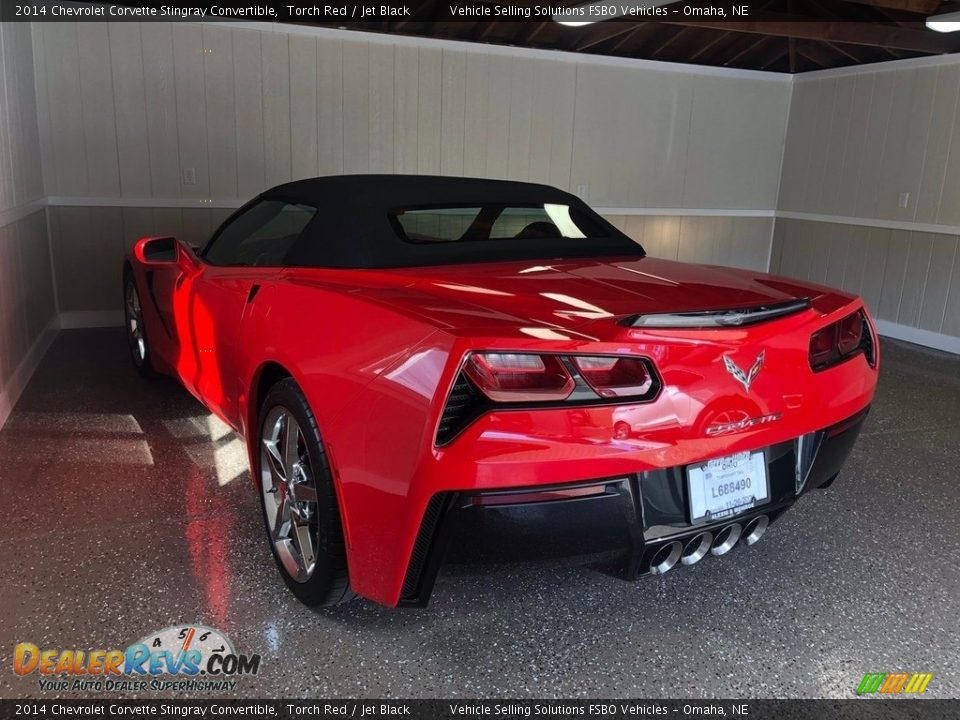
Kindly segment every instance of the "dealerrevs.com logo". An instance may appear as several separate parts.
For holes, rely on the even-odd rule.
[[[257,675],[262,657],[258,654],[239,654],[226,636],[216,629],[200,625],[178,625],[148,635],[124,649],[70,649],[42,648],[31,642],[18,643],[14,648],[13,671],[20,676],[38,675],[39,688],[43,691],[116,692],[169,691],[231,691],[236,687],[241,676]]]

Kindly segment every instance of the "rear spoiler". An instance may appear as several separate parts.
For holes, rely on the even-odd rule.
[[[623,325],[636,328],[669,329],[685,329],[739,327],[756,324],[802,311],[810,307],[811,303],[809,297],[790,301],[747,308],[711,310],[690,312],[645,314],[629,316],[618,322]]]

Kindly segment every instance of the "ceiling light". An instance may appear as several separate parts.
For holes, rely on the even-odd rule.
[[[953,32],[960,31],[960,12],[951,12],[938,15],[929,16],[926,20],[926,27],[937,32]]]
[[[606,0],[596,0],[596,1],[565,8],[563,12],[557,12],[551,18],[559,24],[572,27],[579,27],[606,20],[611,20],[625,15],[637,17],[657,17],[650,10],[670,4],[676,0],[639,0],[630,6],[613,6]]]

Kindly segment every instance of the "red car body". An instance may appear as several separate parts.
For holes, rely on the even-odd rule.
[[[426,603],[442,555],[436,530],[445,512],[498,506],[496,491],[509,491],[508,506],[569,501],[613,492],[611,483],[646,477],[737,452],[791,445],[816,432],[822,440],[853,435],[809,484],[770,501],[773,515],[816,484],[830,484],[847,453],[875,391],[879,361],[875,330],[860,299],[840,291],[752,271],[694,265],[637,256],[502,261],[401,268],[232,267],[211,266],[181,242],[174,257],[159,262],[144,256],[151,238],[140,239],[126,262],[144,299],[143,317],[155,367],[179,379],[192,394],[249,441],[251,467],[257,466],[254,436],[260,399],[269,380],[283,373],[295,378],[316,416],[331,464],[346,541],[350,583],[355,593],[389,606]],[[482,351],[638,356],[651,360],[661,387],[653,400],[549,407],[495,407],[479,414],[447,442],[438,441],[438,426],[468,353]],[[808,300],[806,308],[768,321],[740,327],[682,328],[633,327],[623,321],[635,315],[771,306],[800,298]],[[816,372],[810,367],[811,337],[821,329],[861,311],[870,347]],[[695,530],[688,517],[635,543],[619,570],[632,577],[647,572],[658,539]],[[762,366],[747,387],[732,374],[723,357],[746,369],[762,356]]]

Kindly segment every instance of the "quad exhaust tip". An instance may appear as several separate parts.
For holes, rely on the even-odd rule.
[[[735,545],[739,539],[742,531],[740,523],[732,523],[718,531],[714,539],[710,550],[713,555],[717,556],[721,556],[729,552]]]
[[[682,545],[678,540],[664,545],[658,549],[651,560],[650,569],[651,574],[664,574],[673,568],[681,557],[683,550]]]
[[[683,565],[694,565],[709,553],[712,545],[713,537],[711,532],[704,532],[694,537],[687,543],[682,552],[681,557],[681,561]]]
[[[751,519],[743,526],[739,523],[732,523],[722,528],[714,534],[708,531],[697,534],[684,544],[679,541],[669,542],[658,548],[650,562],[649,573],[656,575],[662,575],[674,568],[678,562],[687,566],[692,566],[704,558],[709,553],[719,557],[727,553],[740,541],[752,546],[763,536],[769,524],[769,516],[761,515]]]
[[[764,534],[769,524],[769,518],[765,515],[761,515],[748,522],[743,531],[742,540],[749,546],[757,542]]]

